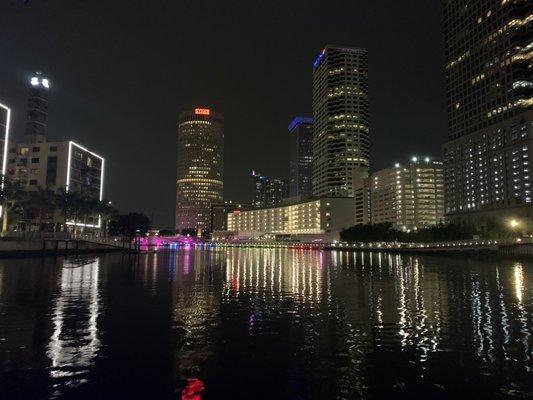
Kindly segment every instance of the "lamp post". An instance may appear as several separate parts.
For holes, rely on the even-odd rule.
[[[520,225],[521,227],[521,222],[518,220],[514,218],[513,218],[509,220],[508,224],[510,228],[510,230],[514,233],[519,233]]]

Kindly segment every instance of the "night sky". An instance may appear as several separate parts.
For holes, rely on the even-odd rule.
[[[443,39],[440,1],[416,0],[329,0],[313,1],[291,0],[191,0],[187,1],[127,0],[32,0],[25,6],[23,0],[0,0],[0,100],[14,109],[14,137],[21,139],[24,132],[26,80],[33,71],[42,70],[51,80],[48,140],[71,138],[107,158],[105,194],[122,212],[142,211],[152,218],[157,227],[173,227],[174,221],[178,113],[182,109],[197,106],[211,107],[225,116],[225,198],[246,201],[250,193],[250,172],[253,168],[265,175],[288,178],[288,125],[294,116],[311,115],[311,77],[313,60],[326,43],[368,48],[369,52],[371,120],[371,170],[377,170],[416,154],[438,156],[446,136]]]

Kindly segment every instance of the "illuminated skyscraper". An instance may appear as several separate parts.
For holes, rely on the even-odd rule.
[[[41,72],[36,72],[30,79],[27,106],[27,116],[25,133],[27,142],[39,143],[45,141],[46,130],[48,117],[48,91],[50,87],[50,83],[49,79],[43,76]]]
[[[177,193],[176,210],[176,230],[208,230],[211,222],[211,203],[222,203],[223,195],[224,138],[223,127],[223,119],[222,115],[205,108],[195,108],[181,113],[179,118],[178,141]]]
[[[448,125],[448,141],[443,148],[445,180],[445,210],[448,220],[475,223],[479,226],[487,226],[489,221],[502,222],[510,218],[520,218],[533,219],[531,188],[531,162],[533,143],[533,83],[531,69],[533,50],[531,35],[533,20],[531,2],[527,0],[446,0],[444,6],[444,16]]]
[[[314,196],[354,196],[354,181],[359,178],[368,176],[370,151],[369,131],[368,68],[367,51],[363,49],[333,46],[327,45],[318,56],[313,65],[313,168],[312,187]]]
[[[291,197],[300,196],[312,196],[312,191],[311,181],[312,177],[312,134],[313,122],[312,118],[305,118],[297,117],[291,123],[288,128],[290,137],[290,173],[289,192]]]

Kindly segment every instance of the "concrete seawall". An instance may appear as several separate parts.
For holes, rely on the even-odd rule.
[[[0,258],[13,257],[22,257],[45,256],[55,255],[78,254],[82,254],[104,252],[119,252],[124,249],[107,245],[103,243],[98,243],[82,240],[5,240],[0,242]]]

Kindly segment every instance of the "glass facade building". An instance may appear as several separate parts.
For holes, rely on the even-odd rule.
[[[287,181],[280,179],[270,178],[254,171],[252,171],[252,206],[256,208],[269,207],[274,207],[280,205],[283,199],[287,197]]]
[[[313,122],[312,118],[296,117],[291,123],[288,128],[290,141],[290,169],[289,196],[294,197],[301,196],[306,197],[312,195],[312,152]]]

